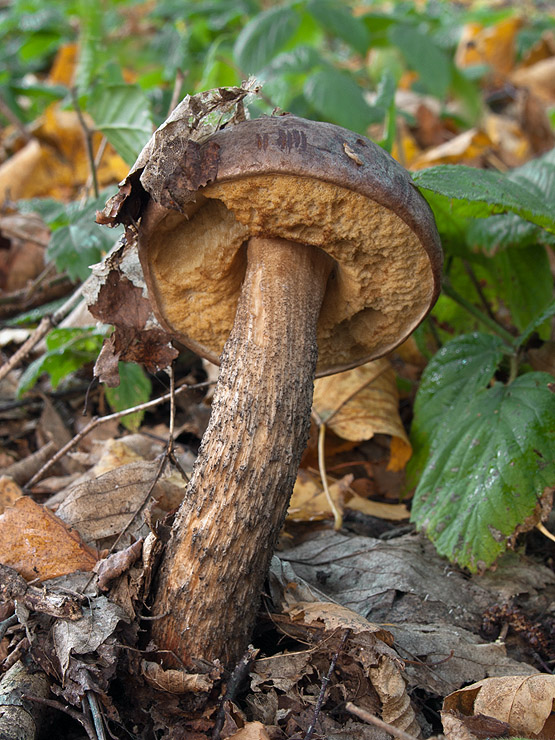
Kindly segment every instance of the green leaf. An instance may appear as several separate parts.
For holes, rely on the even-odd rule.
[[[512,322],[521,332],[528,324],[550,304],[553,298],[553,283],[548,256],[545,248],[539,244],[525,247],[510,249],[500,252],[485,265],[490,275],[490,282],[494,287],[497,298],[501,300],[509,310]],[[548,335],[541,338],[547,339]]]
[[[78,203],[70,203],[65,206],[65,213],[57,213],[54,209],[50,213],[53,220],[50,224],[53,231],[47,250],[47,258],[54,261],[60,271],[67,271],[70,278],[83,280],[87,278],[90,272],[90,265],[98,262],[104,251],[109,251],[121,232],[121,228],[115,233],[95,223],[95,215],[96,211],[103,208],[106,200],[106,192],[100,194],[99,198],[91,200],[83,206]]]
[[[40,357],[28,366],[22,375],[18,384],[17,395],[20,396],[34,386],[42,373],[48,373],[51,384],[54,390],[65,377],[89,363],[94,362],[101,348],[107,329],[101,328],[59,328],[51,331],[45,340],[47,349],[44,355]]]
[[[495,213],[512,212],[550,231],[555,232],[555,218],[551,204],[525,187],[521,183],[510,180],[507,176],[490,171],[459,165],[441,165],[413,173],[413,181],[425,192],[430,191],[436,195],[430,201],[432,205],[440,203],[445,210],[456,210],[459,215],[469,217],[485,217]]]
[[[120,385],[114,388],[105,387],[106,398],[111,408],[115,412],[123,411],[148,401],[150,397],[152,386],[150,379],[139,365],[131,363],[120,362],[118,366],[120,378]],[[122,425],[134,432],[138,430],[144,416],[145,411],[138,411],[120,418]]]
[[[405,58],[409,66],[419,74],[419,82],[433,95],[441,99],[445,97],[451,81],[451,66],[450,61],[446,54],[434,44],[429,35],[422,32],[412,25],[398,24],[390,29],[389,36],[392,43],[397,46]]]
[[[443,427],[441,438],[437,438],[429,460],[416,490],[413,503],[412,518],[419,528],[424,529],[440,553],[462,566],[474,571],[490,566],[512,541],[517,528],[535,513],[538,502],[546,489],[555,485],[555,395],[548,389],[553,377],[544,373],[527,373],[507,386],[498,383],[491,388],[476,392],[464,406],[458,403],[450,425]]]
[[[518,339],[518,346],[522,346],[538,328],[542,326],[549,319],[555,315],[555,300],[552,300],[550,304],[544,309],[540,315],[534,317],[522,332],[522,333]]]
[[[364,97],[362,89],[350,75],[333,67],[326,67],[315,72],[307,79],[304,88],[305,97],[309,102],[324,119],[361,133],[365,133],[370,124],[383,120],[384,111],[369,106]]]
[[[93,119],[97,128],[101,131],[116,150],[130,166],[134,163],[138,155],[152,134],[153,128],[148,101],[144,92],[138,85],[114,84],[116,85],[100,85],[95,88],[87,104],[87,110]]]
[[[243,29],[237,38],[234,48],[234,57],[240,69],[242,74],[255,74],[265,67],[276,54],[283,49],[286,44],[293,36],[299,27],[301,18],[294,8],[289,6],[282,6],[267,10],[254,16]]]
[[[322,26],[325,30],[344,41],[360,54],[364,55],[368,50],[370,42],[370,36],[364,22],[353,16],[348,7],[336,0],[310,0],[307,6],[307,10]]]
[[[478,332],[458,337],[445,344],[429,362],[422,376],[414,407],[414,415],[411,431],[411,442],[413,446],[413,455],[407,467],[408,486],[416,485],[427,462],[436,437],[442,438],[452,425],[450,420],[457,415],[453,409],[459,404],[465,405],[475,393],[487,387],[496,372],[504,353],[504,343],[498,336]]]

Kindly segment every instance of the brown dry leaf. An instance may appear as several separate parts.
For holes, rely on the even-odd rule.
[[[49,242],[50,231],[38,214],[22,214],[16,213],[0,216],[0,234],[1,238],[0,259],[0,289],[10,292],[23,288],[43,271],[45,266],[45,249]]]
[[[304,469],[300,469],[296,480],[292,497],[290,501],[287,517],[288,521],[316,521],[334,517],[327,497],[323,489],[320,477]],[[329,492],[337,508],[342,512],[346,509],[357,511],[372,516],[393,521],[399,521],[409,518],[409,512],[404,504],[388,504],[365,499],[350,488],[353,476],[349,475],[329,486]]]
[[[333,632],[337,630],[350,630],[353,635],[371,633],[387,645],[393,646],[393,638],[391,633],[381,627],[370,622],[361,615],[346,607],[334,602],[306,601],[299,601],[284,609],[284,613],[288,614],[294,622],[301,622],[308,626],[319,621],[326,631]]]
[[[545,102],[552,104],[555,100],[555,56],[537,62],[533,65],[525,67],[515,71],[511,76],[511,81],[515,86],[526,88],[536,96]]]
[[[70,528],[49,510],[26,496],[22,496],[0,516],[0,562],[13,568],[28,580],[44,580],[73,572],[78,570],[91,571],[98,560],[98,552],[84,544],[79,534]]]
[[[6,508],[13,506],[15,504],[16,500],[23,496],[23,491],[15,481],[9,476],[4,475],[0,477],[0,515],[4,512]]]
[[[472,128],[442,144],[427,151],[415,159],[410,166],[413,170],[441,164],[480,164],[480,158],[487,154],[493,143],[486,133],[476,128]]]
[[[555,675],[539,674],[530,676],[511,676],[487,678],[451,694],[446,697],[443,706],[444,712],[461,712],[464,716],[483,715],[505,722],[510,726],[512,735],[522,735],[526,737],[540,736],[546,738],[555,738],[555,726],[550,718],[555,710]]]
[[[411,456],[412,450],[409,440],[400,418],[398,408],[398,395],[395,374],[388,359],[382,358],[351,370],[315,380],[313,407],[324,423],[339,437],[353,441],[361,441],[370,439],[376,434],[388,434],[393,438],[388,470],[401,470]]]
[[[466,24],[463,29],[455,57],[455,63],[462,68],[486,64],[491,68],[493,81],[502,81],[514,67],[516,51],[516,36],[522,24],[522,20],[516,16],[502,20],[495,24],[485,27],[476,22]]]
[[[484,131],[490,139],[493,144],[503,157],[503,161],[509,166],[514,167],[521,165],[530,159],[533,154],[528,138],[517,122],[507,116],[494,114],[490,114],[485,117],[483,123]]]
[[[179,669],[163,669],[162,666],[154,662],[143,660],[141,663],[142,674],[150,685],[157,689],[174,694],[197,693],[203,693],[211,690],[215,682],[215,677],[208,674],[191,674]]]
[[[270,736],[267,732],[262,723],[257,721],[255,722],[249,722],[242,728],[228,738],[228,740],[270,740]]]

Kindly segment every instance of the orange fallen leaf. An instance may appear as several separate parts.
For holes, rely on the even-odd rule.
[[[61,46],[57,52],[48,77],[50,84],[55,85],[64,85],[69,87],[73,84],[74,74],[78,58],[78,45],[75,43],[68,43]]]
[[[485,27],[476,22],[466,24],[463,29],[455,57],[456,65],[462,68],[479,65],[486,65],[491,68],[494,80],[502,80],[513,69],[516,55],[516,36],[522,24],[522,20],[517,16],[510,18],[506,18],[492,25]]]
[[[376,434],[386,434],[392,437],[392,452],[388,466],[388,470],[401,470],[411,456],[412,449],[399,415],[398,406],[398,395],[395,374],[388,359],[382,358],[334,376],[317,379],[315,383],[313,406],[320,419],[338,436],[344,439],[358,442],[370,439]]]
[[[476,162],[477,158],[487,153],[488,148],[492,146],[492,141],[484,131],[472,128],[442,144],[428,150],[416,158],[411,165],[412,170],[442,164],[471,164]]]
[[[0,562],[13,568],[28,580],[45,580],[77,571],[91,571],[99,558],[97,551],[83,543],[79,534],[65,524],[48,509],[27,496],[22,496],[0,516]]]

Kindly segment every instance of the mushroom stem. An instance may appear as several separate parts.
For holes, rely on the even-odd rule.
[[[333,262],[322,250],[282,239],[252,237],[247,248],[247,269],[231,334],[222,352],[220,376],[213,400],[212,413],[186,494],[175,521],[158,579],[152,635],[159,648],[173,651],[186,667],[194,665],[196,659],[219,660],[226,666],[234,665],[244,651],[250,637],[269,564],[286,513],[300,461],[308,437],[317,353],[316,329],[326,285]]]

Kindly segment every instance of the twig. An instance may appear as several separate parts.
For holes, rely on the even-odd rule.
[[[17,614],[13,614],[13,615],[0,622],[0,641],[3,639],[8,629],[12,626],[18,623],[18,619]]]
[[[369,724],[373,724],[399,740],[418,740],[414,736],[387,723],[365,710],[358,707],[351,702],[347,702],[345,708],[352,714],[353,714]]]
[[[130,408],[101,417],[93,417],[87,425],[67,443],[27,482],[26,488],[28,488],[36,483],[52,465],[53,465],[98,425],[105,423],[109,421],[117,420],[132,413],[149,409],[167,401],[171,399],[171,392],[158,398]],[[208,381],[193,385],[184,385],[175,392],[176,395],[186,390],[194,390],[211,385],[211,382]]]
[[[92,724],[86,719],[82,713],[67,706],[58,701],[31,695],[25,694],[21,697],[26,700],[35,702],[63,712],[81,724],[90,740],[99,740]]]
[[[94,692],[90,690],[86,692],[86,696],[93,720],[94,726],[98,740],[107,740],[105,731],[104,730],[104,726],[102,714],[98,702],[98,700]]]
[[[56,327],[71,310],[76,302],[80,299],[84,288],[88,283],[90,279],[89,277],[52,315],[44,317],[27,341],[23,344],[5,364],[0,367],[0,380],[7,376],[11,370],[17,366],[49,332],[52,328]]]
[[[31,141],[33,137],[26,128],[25,126],[13,112],[1,96],[0,98],[0,113],[15,127],[26,142]]]
[[[310,740],[315,730],[317,720],[325,699],[326,692],[332,676],[340,653],[344,646],[347,639],[351,633],[351,629],[346,629],[342,637],[337,650],[332,657],[328,672],[322,679],[321,689],[315,706],[313,718],[304,736],[304,740]]]
[[[76,89],[72,87],[71,92],[72,102],[84,134],[87,153],[89,161],[90,173],[92,180],[93,188],[96,199],[99,197],[99,191],[93,143],[93,135],[86,122],[79,104]]]
[[[235,667],[227,684],[226,692],[222,698],[220,704],[216,717],[212,735],[212,740],[219,740],[221,731],[225,722],[226,702],[234,700],[238,692],[249,673],[252,664],[258,654],[259,650],[249,646],[239,662]]]
[[[177,106],[178,102],[180,101],[183,84],[186,76],[181,69],[177,69],[172,95],[168,111],[168,117]]]

